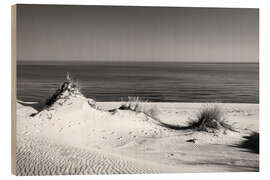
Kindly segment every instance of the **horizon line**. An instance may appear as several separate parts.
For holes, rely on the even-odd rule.
[[[34,63],[55,62],[59,63],[78,62],[84,63],[99,62],[116,63],[134,63],[138,62],[141,63],[145,62],[145,63],[149,62],[162,63],[211,63],[215,64],[224,63],[241,63],[246,64],[259,63],[259,61],[255,62],[257,61],[252,62],[246,61],[239,62],[241,61],[172,61],[174,60],[166,61],[158,61],[144,60],[146,61],[138,60],[130,61],[112,60],[90,60],[92,61],[86,60],[25,60],[19,59],[15,61],[22,63],[20,62],[36,62]]]

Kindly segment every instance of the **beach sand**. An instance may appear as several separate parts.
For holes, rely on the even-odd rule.
[[[157,118],[152,118],[144,113],[127,110],[118,110],[109,112],[108,110],[119,107],[122,102],[99,102],[95,105],[100,108],[95,108],[89,104],[89,99],[79,95],[59,101],[49,108],[38,112],[37,103],[17,102],[16,155],[17,162],[16,167],[16,175],[64,175],[87,174],[112,174],[167,173],[202,172],[228,172],[251,171],[259,171],[259,154],[253,150],[253,144],[248,146],[244,143],[255,133],[259,131],[259,104],[232,104],[222,103],[218,104],[224,112],[224,116],[227,122],[232,125],[235,131],[227,130],[223,132],[213,133],[198,131],[191,129],[174,130],[161,125],[159,121],[168,124],[185,127],[196,118],[196,114],[206,104],[200,103],[144,103],[145,109],[154,107],[158,110]]]

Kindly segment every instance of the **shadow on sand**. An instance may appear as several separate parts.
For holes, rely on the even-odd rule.
[[[161,121],[158,119],[153,118],[158,122],[160,126],[170,129],[177,130],[185,130],[192,129],[188,126],[182,126],[176,125],[165,123]]]
[[[27,107],[31,107],[38,111],[38,112],[42,110],[44,106],[44,103],[36,102],[25,102],[18,100],[16,102],[22,105]]]
[[[244,136],[245,140],[243,141],[239,144],[234,146],[235,147],[247,149],[250,152],[259,154],[259,133],[257,132],[252,132],[250,135],[246,136]]]

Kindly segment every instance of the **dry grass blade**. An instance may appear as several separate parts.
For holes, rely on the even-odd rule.
[[[232,126],[225,122],[225,118],[224,115],[222,108],[217,104],[208,104],[204,106],[203,106],[201,110],[197,113],[196,117],[196,121],[190,123],[189,126],[189,127],[197,130],[200,131],[215,132],[216,130],[225,129],[233,130]]]

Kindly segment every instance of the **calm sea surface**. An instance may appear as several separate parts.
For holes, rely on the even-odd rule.
[[[224,102],[247,103],[259,103],[259,64],[232,64],[188,63],[178,63],[172,62],[168,63],[152,62],[135,62],[131,63],[117,62],[70,62],[66,63],[48,62],[33,62],[19,61],[17,68],[17,98],[24,101],[42,101],[50,96],[55,90],[65,79],[66,73],[69,72],[73,78],[79,82],[83,94],[87,97],[95,99],[97,101],[120,101],[128,96],[139,96],[153,102]]]

